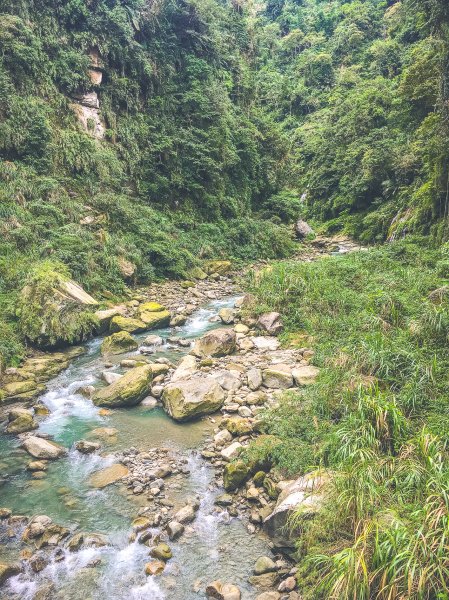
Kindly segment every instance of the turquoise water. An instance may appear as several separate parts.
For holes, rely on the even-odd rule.
[[[101,549],[88,548],[75,553],[66,553],[65,560],[52,563],[39,574],[27,572],[11,579],[0,597],[18,600],[32,600],[40,585],[51,582],[55,587],[52,597],[65,600],[82,598],[118,600],[129,597],[138,600],[192,599],[199,597],[195,589],[217,578],[241,585],[244,600],[257,596],[246,582],[256,559],[267,552],[267,541],[262,537],[250,536],[240,519],[229,519],[226,513],[218,512],[213,503],[214,497],[223,491],[213,486],[213,471],[200,457],[196,450],[211,432],[213,424],[207,419],[187,424],[178,424],[171,420],[161,408],[151,409],[139,407],[111,411],[104,417],[90,400],[76,393],[79,387],[85,385],[101,385],[100,376],[105,367],[99,351],[100,339],[89,343],[88,352],[74,361],[69,368],[52,381],[42,399],[52,413],[40,423],[39,429],[67,448],[68,456],[49,464],[46,478],[35,481],[25,467],[31,457],[20,448],[17,439],[0,435],[0,471],[7,476],[7,483],[0,489],[2,506],[11,508],[14,514],[47,514],[57,523],[73,529],[107,534],[111,544]],[[130,523],[146,500],[142,496],[130,496],[124,486],[115,485],[99,490],[89,486],[89,477],[96,471],[117,462],[113,451],[126,449],[132,446],[142,451],[157,447],[171,447],[188,461],[190,475],[183,479],[182,488],[173,494],[179,501],[196,492],[202,499],[199,513],[191,527],[178,542],[171,544],[174,556],[161,577],[145,577],[144,565],[149,559],[147,546],[129,542]],[[164,338],[174,335],[192,339],[221,324],[208,322],[224,306],[232,306],[236,298],[213,302],[193,315],[184,326],[175,331],[164,329],[153,332]],[[73,443],[82,438],[100,440],[103,445],[99,454],[82,455],[73,448]],[[176,363],[188,350],[163,344],[150,360],[163,356]],[[113,372],[123,372],[118,363],[125,358],[135,357],[138,353],[134,352],[113,357]],[[13,539],[1,553],[6,559],[18,552],[19,546]],[[111,437],[97,437],[94,430],[105,427],[116,428],[117,434]],[[101,558],[101,564],[95,568],[85,568],[93,558]],[[0,531],[0,542],[6,541],[5,531]]]

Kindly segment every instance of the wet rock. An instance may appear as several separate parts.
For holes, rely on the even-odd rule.
[[[248,580],[253,586],[264,589],[269,589],[275,587],[279,578],[277,572],[263,573],[265,574],[251,576]]]
[[[92,442],[85,440],[80,440],[76,442],[75,443],[75,447],[80,453],[85,454],[90,454],[100,449],[101,445],[97,442]]]
[[[279,593],[280,592],[289,592],[293,591],[296,586],[296,582],[295,577],[291,576],[281,582],[278,588]]]
[[[8,412],[8,417],[9,423],[6,428],[6,431],[11,434],[17,434],[22,433],[36,429],[38,426],[37,422],[34,420],[32,412],[25,409],[14,409]]]
[[[196,357],[203,358],[209,356],[221,356],[228,355],[235,351],[236,345],[236,334],[232,329],[216,329],[207,333],[195,342],[192,352]]]
[[[190,523],[195,519],[196,513],[193,506],[189,504],[180,509],[174,516],[175,521],[182,524]]]
[[[125,331],[129,333],[137,333],[145,331],[147,327],[146,323],[139,319],[129,318],[131,317],[117,316],[113,317],[110,323],[109,330],[112,333],[116,333],[121,331]]]
[[[137,349],[138,345],[137,341],[133,338],[129,332],[125,331],[120,331],[109,336],[105,338],[101,345],[101,355],[115,354],[119,354],[129,352]]]
[[[292,370],[292,375],[294,379],[295,384],[299,386],[306,386],[315,383],[317,377],[320,371],[320,369],[314,366],[301,366]]]
[[[161,575],[163,572],[165,568],[165,562],[164,562],[160,560],[152,560],[145,564],[145,574],[149,576],[154,576]]]
[[[167,544],[163,543],[159,543],[158,545],[151,549],[150,554],[151,557],[161,560],[165,561],[169,560],[172,556],[172,552],[170,548]]]
[[[91,485],[96,488],[101,489],[121,479],[126,476],[129,472],[128,468],[123,465],[118,463],[96,472],[91,476],[90,481]]]
[[[166,529],[170,540],[175,540],[179,538],[183,533],[185,528],[182,524],[174,520],[172,520],[167,524]]]
[[[268,592],[264,592],[256,597],[256,600],[280,600],[281,596],[278,592],[274,591],[270,591]]]
[[[12,513],[12,512],[10,509],[6,508],[0,508],[0,520],[3,520],[8,518],[11,517]]]
[[[114,308],[96,311],[94,314],[98,321],[97,332],[101,334],[102,333],[106,332],[109,328],[110,323],[112,319],[116,316],[120,315],[123,309],[118,307],[114,307]]]
[[[182,314],[178,314],[180,315],[175,315],[170,321],[169,325],[171,326],[169,327],[177,327],[183,325],[184,325],[187,320],[186,316]]]
[[[49,563],[49,558],[42,552],[36,552],[29,560],[30,568],[36,573],[41,572]]]
[[[53,583],[47,583],[49,584],[44,584],[39,587],[33,596],[33,600],[53,600],[55,597],[55,587]]]
[[[200,379],[180,380],[174,383],[168,384],[165,388],[162,396],[162,400],[165,408],[172,418],[178,421],[186,421],[197,417],[215,412],[223,405],[224,399],[224,394],[223,390],[213,377],[204,377]]]
[[[96,406],[116,407],[131,406],[135,406],[149,393],[153,375],[152,365],[142,365],[144,366],[134,368],[129,371],[114,383],[95,392],[92,399]]]
[[[164,327],[168,325],[170,321],[171,317],[170,312],[165,309],[159,311],[155,311],[141,310],[139,314],[141,320],[145,323],[146,329],[155,329]]]
[[[156,407],[158,403],[158,400],[155,398],[151,396],[147,396],[141,403],[141,406],[143,406],[147,408],[148,409],[152,409]]]
[[[70,551],[75,552],[82,548],[91,547],[103,547],[108,545],[108,541],[107,537],[101,534],[97,533],[93,533],[79,532],[72,537],[67,543],[67,547]]]
[[[293,379],[291,367],[287,365],[283,364],[277,364],[272,366],[269,368],[264,370],[262,374],[263,379],[263,383],[266,387],[276,389],[285,389],[289,388],[293,386]]]
[[[163,339],[160,335],[150,334],[144,339],[144,343],[151,346],[159,346],[163,344]]]
[[[66,449],[52,441],[34,436],[30,436],[23,441],[23,446],[28,453],[35,458],[40,459],[54,460],[63,456],[67,453]]]
[[[81,386],[81,387],[77,389],[75,393],[90,399],[95,391],[95,387],[91,385],[86,385],[88,386]],[[39,413],[38,413],[36,414],[41,414]]]
[[[260,575],[277,571],[277,567],[275,563],[271,558],[266,556],[261,556],[263,557],[258,558],[255,564],[254,569],[254,575]]]
[[[22,538],[25,542],[36,538],[43,535],[48,528],[52,525],[52,519],[45,515],[39,515],[34,517],[28,524],[23,533]]]
[[[17,563],[11,564],[13,563],[0,563],[0,586],[8,579],[18,574],[22,571],[21,565]]]
[[[276,312],[271,312],[269,313],[265,313],[260,316],[257,321],[257,326],[264,331],[270,335],[278,335],[282,331],[283,327],[280,318],[280,314]]]
[[[133,531],[137,533],[149,528],[149,527],[153,526],[153,520],[149,518],[144,516],[140,516],[140,517],[135,518],[132,523]]]
[[[115,428],[107,427],[99,427],[101,428],[96,428],[91,431],[91,435],[95,437],[105,438],[110,437],[115,437],[119,431]]]
[[[232,491],[236,489],[249,477],[250,473],[249,468],[243,461],[239,460],[232,463],[226,464],[224,468],[223,475],[224,487],[226,491]]]
[[[218,580],[207,585],[206,590],[206,595],[209,599],[224,600],[241,600],[241,593],[238,587],[232,584],[225,584]]]

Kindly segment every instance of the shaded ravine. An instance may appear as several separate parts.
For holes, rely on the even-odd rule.
[[[41,399],[52,413],[40,423],[39,429],[69,449],[68,456],[50,464],[45,479],[32,481],[25,467],[30,458],[20,448],[18,439],[1,436],[0,445],[3,471],[10,475],[1,493],[1,503],[17,514],[33,515],[46,514],[56,522],[73,529],[108,534],[109,544],[102,548],[89,548],[74,552],[64,551],[63,559],[56,551],[50,564],[39,575],[28,570],[10,579],[1,592],[0,598],[32,600],[39,587],[52,583],[55,587],[51,598],[68,600],[82,597],[100,599],[120,600],[125,597],[150,600],[174,598],[198,598],[198,590],[204,590],[205,584],[217,578],[240,585],[243,600],[251,600],[258,594],[247,582],[256,558],[268,552],[268,540],[261,535],[250,535],[241,519],[232,518],[214,505],[214,497],[223,491],[214,486],[214,469],[204,461],[197,450],[212,431],[213,423],[208,419],[182,425],[173,422],[160,407],[151,410],[141,406],[113,411],[106,416],[86,398],[76,392],[82,385],[98,385],[104,361],[99,352],[100,340],[95,338],[89,345],[87,353],[74,361],[69,368],[49,383],[47,392]],[[186,461],[186,477],[169,494],[182,503],[189,496],[198,495],[201,503],[196,518],[180,540],[170,543],[174,555],[161,577],[147,577],[144,573],[144,566],[150,556],[148,547],[137,542],[130,542],[131,520],[145,504],[144,498],[130,496],[122,486],[109,486],[100,490],[91,488],[88,481],[90,474],[118,460],[112,452],[126,450],[132,446],[144,450],[163,447],[171,448]],[[192,315],[183,327],[177,328],[175,335],[184,338],[195,338],[220,325],[209,321],[222,307],[234,305],[235,297],[212,302]],[[102,438],[102,454],[82,455],[72,447],[74,442],[82,438],[90,439],[93,430],[104,427],[117,429],[117,436]],[[152,356],[152,360],[162,356],[176,362],[189,350],[165,343]],[[118,365],[121,360],[138,354],[134,352],[111,357],[114,372],[124,372]],[[4,553],[13,558],[18,558],[18,548],[12,539]],[[169,329],[153,331],[165,339],[174,333]]]

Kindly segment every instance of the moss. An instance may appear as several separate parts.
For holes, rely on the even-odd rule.
[[[65,291],[65,286],[70,280],[70,274],[63,264],[50,261],[43,261],[33,268],[20,295],[18,304],[19,326],[22,335],[31,342],[42,347],[49,347],[77,343],[88,338],[99,323],[91,309],[71,298]]]

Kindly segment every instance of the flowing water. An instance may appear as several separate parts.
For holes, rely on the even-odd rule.
[[[197,590],[216,578],[241,586],[243,600],[252,600],[257,594],[246,581],[257,558],[268,553],[268,542],[263,536],[250,535],[242,521],[218,510],[213,499],[223,491],[214,486],[213,470],[201,457],[197,449],[211,432],[214,425],[208,419],[186,424],[178,424],[171,420],[161,408],[150,409],[140,406],[114,411],[102,417],[98,408],[76,391],[83,385],[100,385],[99,375],[104,369],[104,361],[99,352],[101,340],[95,339],[89,345],[87,353],[74,361],[69,368],[49,383],[47,392],[41,399],[51,411],[38,428],[69,449],[68,456],[50,464],[45,479],[33,480],[25,467],[31,458],[20,448],[17,438],[0,436],[0,470],[8,475],[7,482],[0,490],[1,505],[12,509],[14,514],[34,515],[47,514],[56,523],[83,531],[108,534],[109,544],[102,548],[89,548],[74,552],[64,551],[64,560],[54,560],[37,576],[29,570],[11,579],[0,593],[0,598],[31,600],[41,586],[51,583],[55,586],[51,596],[57,600],[87,599],[186,600],[205,596]],[[173,555],[161,577],[146,577],[143,566],[149,559],[149,547],[136,542],[130,543],[131,521],[137,514],[145,499],[128,495],[120,486],[109,486],[100,490],[89,486],[89,478],[92,473],[115,462],[113,451],[132,447],[144,450],[157,447],[170,447],[185,457],[189,473],[178,493],[181,499],[196,493],[202,500],[195,520],[179,541],[170,543]],[[189,350],[165,342],[172,335],[193,339],[220,325],[210,321],[223,306],[233,306],[235,298],[213,302],[190,317],[185,325],[173,331],[169,329],[153,331],[165,340],[152,358],[167,357],[175,363]],[[82,455],[72,445],[79,439],[93,439],[96,428],[117,428],[117,435],[102,439],[102,454]],[[8,539],[6,531],[1,531],[2,550],[0,560],[18,558],[19,545]],[[119,365],[121,360],[135,356],[136,352],[113,357],[113,372],[123,372]],[[99,558],[102,562],[93,568],[88,565]]]

